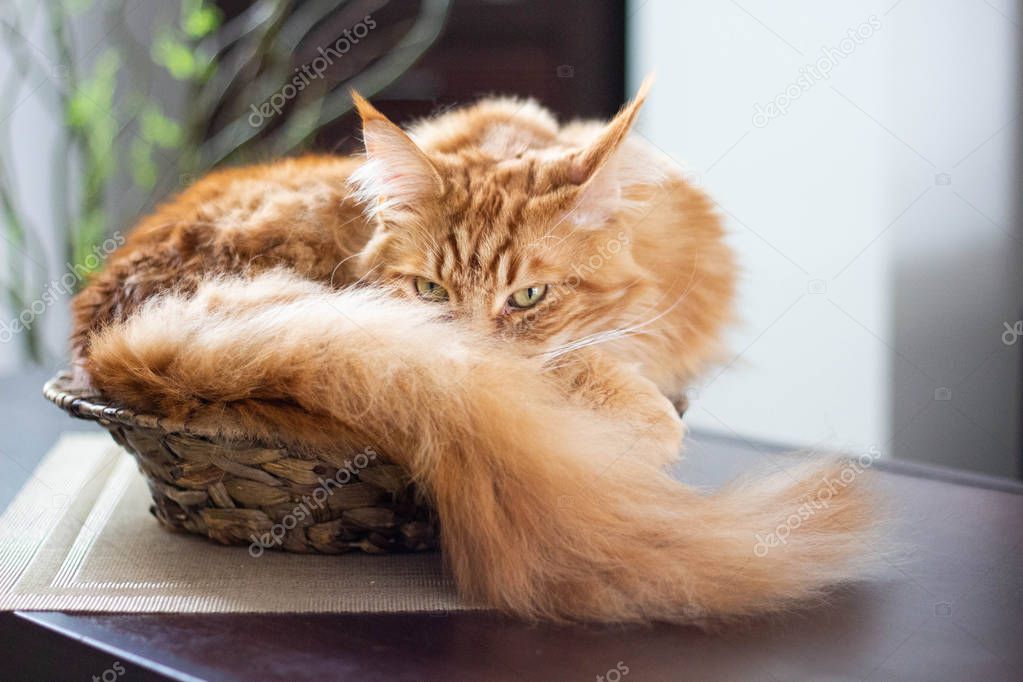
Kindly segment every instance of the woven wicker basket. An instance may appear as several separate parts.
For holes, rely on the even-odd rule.
[[[437,514],[421,503],[403,470],[370,451],[343,457],[333,453],[310,457],[308,453],[293,453],[275,444],[224,442],[191,430],[185,425],[105,403],[101,397],[70,391],[68,375],[62,374],[50,380],[43,388],[44,396],[74,417],[99,422],[117,443],[133,454],[150,487],[154,503],[149,509],[164,526],[176,531],[186,531],[206,536],[224,544],[250,544],[250,552],[271,548],[295,552],[336,554],[356,550],[373,553],[420,551],[436,548],[438,540]]]

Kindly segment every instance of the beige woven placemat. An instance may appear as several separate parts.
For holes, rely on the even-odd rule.
[[[150,515],[148,489],[132,458],[102,434],[75,434],[64,436],[42,462],[0,520],[0,610],[40,610],[124,612],[226,613],[235,612],[392,612],[461,610],[468,607],[460,603],[437,553],[375,556],[349,554],[338,556],[299,555],[268,551],[254,558],[245,547],[223,547],[202,538],[168,532]]]

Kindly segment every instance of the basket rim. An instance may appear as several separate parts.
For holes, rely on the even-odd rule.
[[[200,437],[215,441],[224,441],[224,434],[215,429],[210,429],[181,420],[164,417],[119,406],[105,399],[102,395],[81,390],[74,390],[68,385],[73,377],[70,371],[66,369],[59,372],[45,383],[42,389],[43,396],[73,417],[106,424],[111,422],[127,426],[161,430],[166,433]],[[686,413],[688,400],[683,399],[674,405],[680,416]],[[279,447],[276,443],[271,447]]]
[[[69,370],[62,370],[44,383],[42,390],[43,396],[73,417],[90,421],[96,421],[102,424],[115,423],[126,426],[160,430],[166,433],[200,437],[212,440],[223,440],[223,435],[211,430],[195,426],[181,420],[164,417],[119,406],[106,399],[100,394],[79,389],[72,389],[69,384],[73,376]]]

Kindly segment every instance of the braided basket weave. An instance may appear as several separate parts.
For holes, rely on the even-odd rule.
[[[149,485],[154,504],[149,509],[165,527],[206,536],[221,543],[250,545],[250,552],[272,548],[295,552],[335,554],[356,550],[372,553],[426,551],[438,546],[437,515],[420,501],[404,470],[369,451],[350,455],[294,453],[275,444],[226,442],[193,431],[183,424],[111,405],[98,396],[71,391],[67,373],[51,379],[43,388],[44,396],[74,417],[99,422],[117,443],[133,454]]]

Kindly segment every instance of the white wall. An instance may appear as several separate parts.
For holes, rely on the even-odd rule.
[[[756,439],[858,450],[877,447],[883,455],[927,460],[1009,475],[1018,474],[1018,348],[1002,345],[1003,322],[1019,318],[1021,246],[1016,226],[1016,142],[1018,10],[1013,3],[910,0],[856,3],[634,0],[630,8],[630,81],[634,87],[645,72],[656,70],[658,79],[639,132],[669,155],[688,164],[719,203],[745,270],[741,293],[741,320],[728,339],[735,361],[703,380],[689,420],[695,426]],[[766,107],[780,95],[789,100],[782,115]]]
[[[18,77],[22,81],[20,91],[4,90],[0,108],[0,145],[21,208],[33,227],[32,243],[43,243],[46,256],[40,256],[38,248],[30,249],[31,259],[25,259],[23,267],[32,272],[42,288],[51,278],[59,254],[55,254],[51,229],[54,213],[53,190],[51,182],[55,146],[61,114],[55,110],[50,92],[61,76],[57,60],[47,52],[45,16],[37,11],[29,25],[22,27],[22,35],[32,44],[28,54],[38,67],[31,70],[21,69],[13,60],[6,44],[0,51],[0,85],[6,88]],[[5,239],[0,239],[0,282],[4,287],[0,300],[0,320],[9,328],[13,319],[21,314],[23,310],[13,310],[6,293],[8,253],[14,247]],[[0,343],[0,372],[14,370],[23,359],[23,343],[20,337],[10,338],[5,332],[0,339],[7,342]],[[60,341],[64,338],[63,330],[65,314],[62,310],[55,315],[41,315],[32,322],[50,330],[51,347],[54,327]]]
[[[70,268],[62,246],[64,238],[58,239],[57,202],[63,199],[73,206],[77,181],[72,176],[65,191],[73,196],[68,200],[53,179],[56,171],[75,166],[74,159],[58,155],[56,142],[64,119],[55,93],[68,88],[65,64],[61,64],[50,35],[44,6],[31,0],[20,0],[6,19],[19,19],[19,33],[29,45],[28,53],[35,66],[26,70],[14,62],[10,43],[0,43],[0,88],[13,84],[12,75],[21,79],[20,91],[4,90],[0,105],[0,152],[13,177],[17,201],[30,223],[32,248],[24,266],[35,275],[38,295],[34,303],[37,307],[45,289],[58,293],[57,300],[48,303],[40,314],[24,316],[24,310],[13,310],[5,291],[0,292],[0,323],[9,326],[14,318],[28,319],[42,331],[44,364],[55,369],[65,363],[67,339],[70,326],[69,299],[64,288],[53,288]],[[71,33],[80,77],[85,78],[97,57],[113,44],[111,29],[104,21],[97,8],[75,16]],[[141,3],[128,11],[122,29],[131,32],[142,45],[150,44],[152,31],[178,17],[176,6]],[[0,374],[22,368],[27,361],[21,332],[11,339],[0,326]],[[158,93],[168,113],[176,116],[186,104],[182,85],[159,71],[152,92]],[[111,197],[120,198],[130,185],[127,170],[122,166],[112,181]],[[7,282],[7,251],[13,247],[0,237],[0,286]],[[163,154],[154,158],[164,174],[177,179],[177,175]],[[107,114],[126,124],[126,112],[116,108]],[[118,150],[129,145],[132,132],[117,139]],[[106,231],[126,227],[116,222],[116,210]],[[3,41],[14,41],[5,35]],[[114,202],[112,207],[124,210]]]

